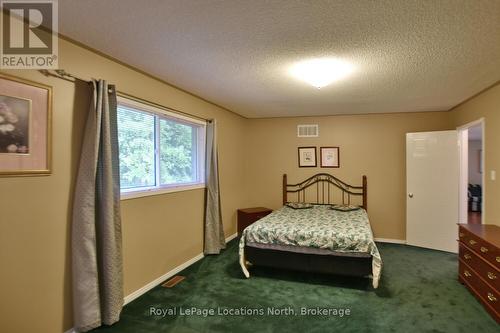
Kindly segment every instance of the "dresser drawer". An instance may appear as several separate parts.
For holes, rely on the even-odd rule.
[[[497,248],[484,241],[484,240],[460,226],[459,231],[459,240],[469,248],[477,253],[492,265],[498,269],[496,270],[500,270],[500,253]]]
[[[492,287],[497,290],[500,290],[500,272],[482,259],[473,251],[461,243],[459,243],[459,255],[460,259],[473,269],[474,269],[477,274]]]
[[[479,297],[483,304],[487,305],[497,318],[500,314],[500,296],[497,291],[487,284],[483,282],[479,276],[475,273],[473,269],[468,266],[460,259],[459,264],[459,271],[460,277],[477,297]]]

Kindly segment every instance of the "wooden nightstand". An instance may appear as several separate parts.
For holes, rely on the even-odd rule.
[[[271,213],[273,211],[267,208],[261,207],[254,207],[252,208],[238,209],[237,226],[238,235],[240,235],[246,227],[265,216]]]

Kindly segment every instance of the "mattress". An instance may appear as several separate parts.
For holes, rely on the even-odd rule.
[[[372,275],[374,288],[378,288],[382,265],[382,261],[374,240],[367,213],[364,209],[346,212],[334,210],[327,205],[315,205],[309,209],[295,209],[285,206],[277,210],[249,226],[243,231],[239,246],[240,264],[246,277],[250,276],[246,264],[244,251],[245,245],[255,247],[303,253],[310,253],[322,255],[372,256]]]

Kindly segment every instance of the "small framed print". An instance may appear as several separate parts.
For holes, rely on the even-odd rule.
[[[316,153],[316,147],[299,147],[298,150],[298,155],[299,167],[315,167],[317,166]]]
[[[51,174],[51,116],[52,88],[38,83],[6,75],[0,73],[0,176],[13,176],[46,175]]]
[[[339,147],[320,147],[320,155],[321,167],[324,168],[339,168],[340,166],[339,155]]]

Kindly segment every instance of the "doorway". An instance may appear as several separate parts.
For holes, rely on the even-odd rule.
[[[484,119],[482,118],[458,128],[460,141],[460,200],[459,207],[460,223],[475,224],[482,224],[484,220],[484,187],[485,183],[484,160],[485,143],[484,136]]]

